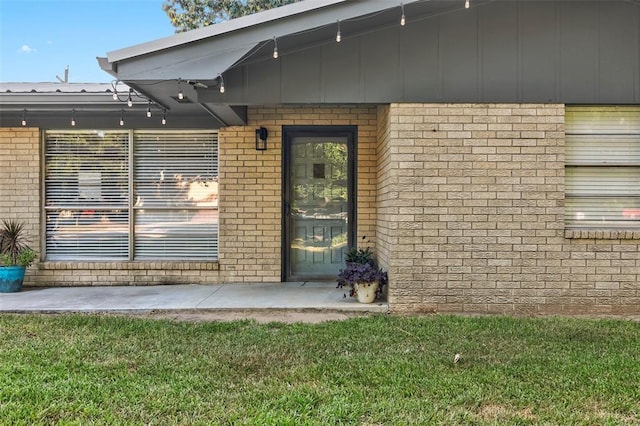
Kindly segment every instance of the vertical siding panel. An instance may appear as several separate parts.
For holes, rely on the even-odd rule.
[[[549,1],[536,4],[526,3],[521,4],[518,11],[519,30],[518,34],[520,54],[520,64],[519,75],[521,99],[526,101],[547,102],[556,98],[556,78],[558,34],[556,26],[556,6]]]
[[[561,22],[561,40],[562,58],[560,66],[561,78],[561,91],[562,99],[568,99],[576,103],[591,103],[596,102],[597,87],[598,55],[599,46],[598,39],[598,3],[586,2],[577,3],[570,2],[560,4]]]
[[[248,96],[253,96],[257,95],[261,97],[272,99],[272,102],[281,102],[281,61],[269,60],[247,65],[247,82],[246,87]],[[225,85],[230,89],[234,86],[230,85],[231,78],[225,78]],[[228,97],[232,91],[227,89]]]
[[[363,97],[360,84],[361,77],[360,66],[360,52],[361,48],[359,38],[348,38],[339,43],[333,42],[322,47],[322,72],[323,102],[348,102],[349,99],[360,99]],[[304,74],[306,67],[300,71]]]
[[[425,99],[437,101],[442,99],[442,89],[438,58],[438,37],[439,33],[437,18],[413,23],[409,23],[401,30],[399,43],[401,71],[403,78],[402,99],[409,102]]]
[[[440,29],[440,44],[439,49],[443,71],[443,93],[446,100],[454,102],[458,101],[467,102],[476,101],[479,97],[478,89],[477,36],[477,8],[473,8],[464,12],[441,16],[439,25]]]
[[[400,76],[398,62],[399,51],[398,53],[399,27],[397,27],[362,36],[363,41],[362,46],[361,67],[364,85],[364,102],[384,102],[397,97],[400,92]]]
[[[600,69],[598,86],[599,90],[598,98],[599,102],[613,102],[624,97],[630,87],[634,87],[634,80],[638,75],[637,63],[640,52],[638,45],[638,24],[637,14],[633,13],[637,7],[630,4],[613,3],[600,5],[600,32],[599,49],[600,53],[599,62]],[[628,52],[636,52],[635,55],[629,55]]]
[[[479,9],[480,64],[481,76],[480,94],[482,99],[493,102],[505,102],[512,101],[517,98],[517,56],[518,40],[516,15],[517,3],[510,3],[505,5],[489,5]]]
[[[306,50],[290,55],[285,55],[280,59],[282,62],[282,92],[281,97],[288,102],[309,102],[310,99],[317,100],[320,96],[320,76],[321,64],[319,50],[307,51]]]
[[[640,104],[640,7],[638,7],[636,15],[635,32],[635,37],[636,43],[634,49],[637,54],[634,73],[635,77],[635,102]]]

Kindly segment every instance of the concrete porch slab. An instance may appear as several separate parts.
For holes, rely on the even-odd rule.
[[[294,283],[248,283],[204,285],[126,286],[84,287],[26,288],[21,293],[8,293],[0,294],[0,312],[136,312],[194,310],[210,311],[239,310],[317,310],[386,313],[388,309],[388,303],[359,304],[354,298],[344,297],[345,289],[335,289],[335,283],[325,282],[296,282]]]

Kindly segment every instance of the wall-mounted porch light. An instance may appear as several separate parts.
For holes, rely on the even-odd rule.
[[[268,130],[264,127],[260,127],[260,128],[255,130],[255,149],[261,151],[267,150],[267,146]]]

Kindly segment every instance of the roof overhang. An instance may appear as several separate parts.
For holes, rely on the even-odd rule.
[[[348,0],[306,0],[300,2],[165,38],[107,53],[107,58],[97,58],[102,69],[169,110],[182,109],[183,105],[177,102],[176,95],[180,90],[190,99],[201,106],[225,126],[246,124],[246,102],[241,105],[227,101],[224,95],[212,99],[200,95],[213,91],[218,93],[226,71],[256,58],[271,54],[275,39],[283,49],[301,49],[327,42],[327,34],[333,33],[329,40],[333,39],[339,22],[343,22],[345,26],[344,33],[370,31],[372,26],[384,24],[390,19],[397,25],[400,18],[401,3],[377,0],[352,1]],[[406,0],[403,7],[408,8],[413,4],[426,3],[422,0]]]
[[[193,104],[188,108],[168,112],[160,105],[148,102],[148,99],[138,95],[135,90],[131,91],[131,106],[128,107],[129,87],[123,84],[113,85],[106,83],[0,83],[0,127],[20,127],[24,119],[29,127],[48,128],[70,128],[72,116],[78,129],[139,128],[216,128],[222,126],[222,121],[216,120],[201,105]],[[125,125],[120,127],[120,119],[124,117]],[[152,112],[152,118],[147,117],[147,110]],[[116,91],[118,100],[112,99]],[[166,124],[161,124],[164,116]]]

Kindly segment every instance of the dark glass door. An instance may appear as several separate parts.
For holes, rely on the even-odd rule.
[[[285,281],[296,280],[316,280],[335,279],[339,271],[343,267],[345,254],[352,243],[355,229],[354,216],[354,150],[355,128],[311,127],[304,128],[285,128],[284,137],[285,166],[284,187],[284,218],[285,244],[284,251],[284,277]]]

